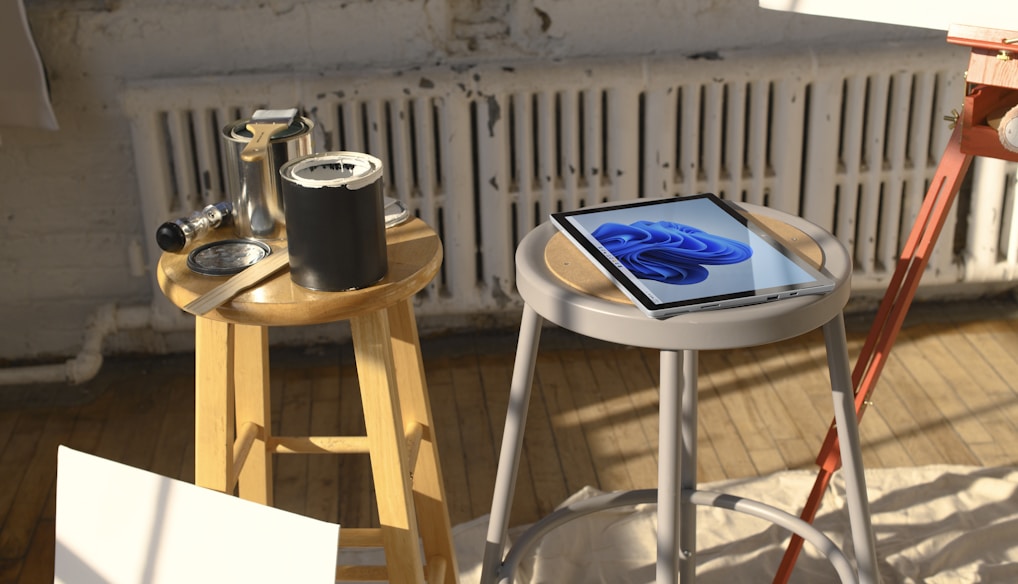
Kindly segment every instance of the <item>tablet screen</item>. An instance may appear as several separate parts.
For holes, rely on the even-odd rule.
[[[758,225],[712,194],[703,194],[606,205],[552,214],[552,222],[639,307],[649,315],[660,318],[683,312],[729,307],[776,300],[796,295],[828,292],[834,288],[834,280],[821,269],[816,269]]]

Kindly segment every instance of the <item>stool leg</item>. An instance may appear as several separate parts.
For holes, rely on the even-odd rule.
[[[876,569],[876,554],[868,502],[854,398],[854,393],[847,349],[846,334],[843,317],[840,313],[823,327],[834,405],[834,414],[843,465],[842,469],[845,477],[847,503],[860,584],[875,584],[879,582]]]
[[[521,325],[511,384],[509,402],[499,458],[488,528],[482,564],[481,584],[491,584],[495,582],[502,563],[508,537],[509,519],[523,443],[523,435],[528,411],[537,354],[543,320],[529,305],[525,305]]]
[[[231,484],[233,461],[234,419],[234,379],[235,325],[200,317],[196,317],[196,352],[195,421],[195,484],[225,493]]]
[[[680,483],[682,493],[691,492],[697,488],[698,376],[698,352],[693,350],[684,350],[682,354],[681,426]],[[684,497],[680,507],[680,581],[689,584],[695,580],[696,558],[696,506]]]
[[[697,351],[660,351],[659,446],[657,563],[656,584],[691,583],[695,578],[695,555],[696,507],[691,503],[683,501],[683,492],[696,489],[697,408],[697,388],[698,358]]]
[[[428,393],[416,322],[413,313],[412,302],[410,298],[388,309],[401,410],[405,427],[412,421],[425,425],[416,465],[413,471],[413,487],[415,506],[425,555],[429,564],[436,558],[445,558],[446,566],[443,584],[456,584],[458,579],[454,546],[446,496],[439,457],[439,451]],[[441,584],[436,581],[428,584]]]
[[[419,533],[415,514],[406,442],[399,402],[388,314],[385,309],[351,319],[351,328],[360,387],[379,517],[389,579],[394,584],[423,584],[424,578],[419,542]]]
[[[679,530],[681,519],[681,469],[682,459],[681,420],[681,400],[682,387],[680,378],[681,354],[675,351],[660,351],[659,419],[659,452],[657,520],[658,525],[656,583],[661,584],[673,584],[678,581],[681,552]]]
[[[238,431],[247,423],[253,423],[261,429],[239,471],[238,494],[244,499],[272,506],[272,481],[273,473],[272,456],[268,453],[266,443],[271,434],[268,332],[266,327],[237,324],[235,328],[235,387],[236,421]]]

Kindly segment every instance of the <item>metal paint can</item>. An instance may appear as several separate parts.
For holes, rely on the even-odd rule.
[[[352,152],[326,152],[302,157],[288,162],[280,170],[285,211],[292,280],[300,286],[316,290],[339,291],[366,287],[381,280],[387,272],[384,199],[382,189],[382,164],[380,160],[367,154]]]
[[[227,192],[234,211],[234,230],[237,237],[269,240],[282,239],[286,236],[284,207],[281,189],[280,169],[286,162],[313,153],[312,134],[314,123],[303,117],[296,117],[289,127],[274,134],[270,140],[265,157],[250,161],[242,160],[241,153],[252,137],[252,132],[246,128],[250,120],[238,120],[226,126],[221,133],[224,144],[224,155],[226,166]]]

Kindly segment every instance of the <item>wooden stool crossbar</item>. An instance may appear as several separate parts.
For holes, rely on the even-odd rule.
[[[431,282],[441,265],[442,249],[437,235],[418,219],[387,229],[389,271],[385,279],[370,288],[345,292],[315,292],[292,284],[288,270],[279,272],[215,310],[196,318],[196,359],[195,482],[199,485],[272,506],[273,454],[369,454],[376,495],[380,528],[340,528],[340,548],[383,548],[385,565],[346,565],[337,567],[337,581],[388,581],[401,584],[456,584],[458,579],[448,511],[411,297]],[[271,433],[268,327],[317,324],[341,320],[350,322],[366,432],[355,436],[278,436]],[[163,254],[158,273],[162,291],[181,308],[222,281],[190,272],[182,254]]]

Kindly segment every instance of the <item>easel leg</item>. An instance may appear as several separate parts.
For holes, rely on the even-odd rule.
[[[942,157],[878,311],[852,374],[852,381],[855,388],[855,406],[857,418],[861,419],[880,374],[903,323],[929,259],[957,193],[973,158],[961,152],[961,124],[955,129]],[[812,523],[833,473],[841,464],[836,428],[832,423],[817,459],[820,471],[801,516],[806,521]],[[802,537],[793,536],[774,580],[776,584],[788,581],[803,544]]]
[[[403,420],[400,408],[388,314],[385,309],[351,319],[351,327],[375,488],[389,580],[394,584],[424,584],[423,563],[420,551],[418,525],[415,515],[405,430],[399,422]]]

